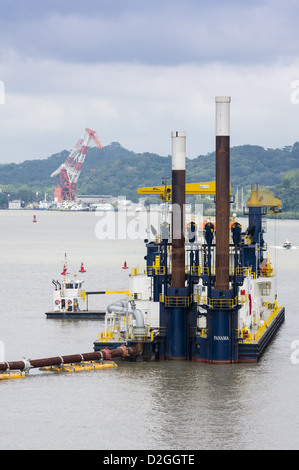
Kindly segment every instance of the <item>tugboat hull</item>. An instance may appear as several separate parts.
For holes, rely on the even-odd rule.
[[[96,319],[96,320],[100,319],[104,319],[105,315],[105,310],[101,310],[93,311],[94,310],[87,311],[81,310],[83,311],[69,312],[64,312],[54,311],[46,312],[46,315],[48,319],[58,319],[65,320],[70,319],[75,320],[73,319],[83,320],[81,319],[89,320]]]

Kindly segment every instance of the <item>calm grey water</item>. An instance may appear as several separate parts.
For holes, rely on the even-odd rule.
[[[26,379],[0,382],[1,415],[0,424],[0,449],[80,449],[131,450],[270,449],[299,449],[299,364],[291,360],[293,341],[299,341],[298,292],[299,272],[299,221],[279,221],[269,220],[267,238],[271,260],[278,271],[278,285],[279,303],[286,307],[286,322],[259,363],[227,366],[215,366],[193,363],[121,363],[117,369],[77,374],[52,374],[33,370]],[[0,317],[0,339],[5,343],[5,359],[10,362],[24,357],[33,359],[93,351],[93,342],[103,326],[102,321],[63,321],[47,320],[44,313],[52,306],[52,278],[59,279],[66,251],[71,272],[77,272],[82,261],[86,268],[86,288],[93,290],[128,289],[128,272],[121,269],[125,259],[130,267],[144,266],[144,240],[99,240],[95,233],[98,217],[92,213],[66,213],[36,212],[38,223],[32,223],[33,211],[0,211],[0,268],[1,290]],[[97,297],[89,307],[104,308],[115,297]],[[287,237],[298,247],[289,251],[278,248]]]

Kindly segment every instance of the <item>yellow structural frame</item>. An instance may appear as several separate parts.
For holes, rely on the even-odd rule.
[[[158,195],[162,201],[170,202],[172,199],[172,185],[166,185],[164,186],[156,186],[140,188],[137,188],[137,194],[142,195]],[[185,187],[186,195],[194,195],[198,194],[203,195],[216,195],[216,182],[203,182],[201,183],[188,183]]]

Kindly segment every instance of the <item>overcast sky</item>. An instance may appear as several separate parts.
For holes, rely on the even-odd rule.
[[[171,153],[171,130],[187,131],[187,157],[192,158],[215,149],[215,95],[231,95],[231,145],[251,144],[274,148],[293,144],[299,137],[299,35],[298,30],[299,0],[236,0],[151,0],[25,0],[0,0],[0,79],[5,88],[5,95],[0,85],[0,163],[22,161],[28,159],[43,158],[73,147],[86,127],[96,130],[104,146],[115,140],[129,150],[167,155]]]

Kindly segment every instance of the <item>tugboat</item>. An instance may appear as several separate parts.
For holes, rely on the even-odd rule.
[[[287,240],[283,243],[282,247],[283,245],[283,248],[287,249],[291,249],[292,247],[292,243],[288,240]]]
[[[46,313],[47,318],[52,319],[99,319],[104,318],[105,311],[101,310],[88,310],[88,293],[82,288],[84,280],[78,278],[76,274],[74,274],[73,278],[70,278],[67,267],[67,258],[65,254],[65,261],[62,273],[63,279],[60,281],[52,279],[52,283],[54,284],[55,288],[53,295],[53,310]],[[86,272],[82,262],[79,272],[82,274]]]

